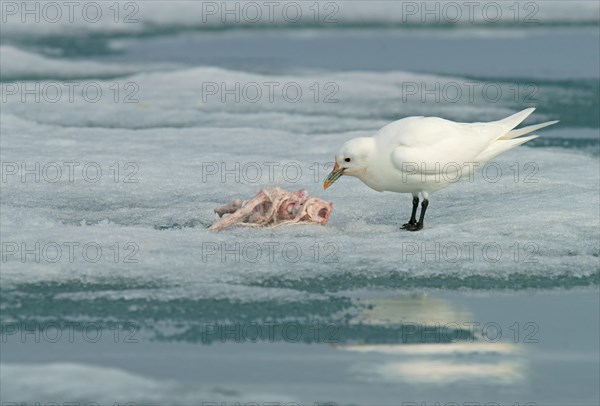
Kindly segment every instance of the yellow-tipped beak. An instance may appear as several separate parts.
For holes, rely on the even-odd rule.
[[[334,166],[332,171],[325,180],[324,183],[324,189],[328,188],[343,175],[343,173],[346,168],[340,168],[338,163],[336,162]]]

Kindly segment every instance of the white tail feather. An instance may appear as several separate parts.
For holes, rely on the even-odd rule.
[[[528,108],[495,123],[502,125],[506,130],[504,134],[491,141],[488,147],[477,156],[477,161],[483,164],[503,153],[533,139],[539,136],[533,135],[525,137],[521,136],[556,123],[559,121],[553,121],[532,125],[517,129],[513,129],[527,118],[536,108]]]
[[[558,120],[554,121],[551,121],[533,125],[517,129],[511,131],[499,138],[499,140],[507,140],[515,138],[532,132],[545,127],[558,123]]]
[[[499,155],[522,144],[538,137],[537,135],[530,136],[512,139],[501,139],[493,141],[486,149],[477,156],[476,161],[482,164],[482,165]]]
[[[532,114],[535,108],[528,108],[512,115],[501,120],[496,121],[496,123],[506,128],[507,133],[513,129],[526,119],[530,114]]]

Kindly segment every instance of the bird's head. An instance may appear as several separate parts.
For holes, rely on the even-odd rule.
[[[374,142],[373,138],[361,137],[347,141],[340,149],[335,159],[334,167],[332,171],[325,180],[324,185],[324,190],[329,187],[343,175],[360,177],[360,175],[366,172],[369,160],[374,149]]]

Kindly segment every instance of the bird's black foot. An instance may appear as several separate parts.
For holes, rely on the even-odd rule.
[[[423,229],[423,223],[408,224],[407,222],[407,227],[404,227],[403,225],[403,229],[405,229],[408,231],[418,231]]]
[[[428,199],[424,198],[422,204],[420,216],[418,222],[416,218],[416,214],[418,207],[419,200],[418,196],[413,196],[413,205],[412,214],[410,219],[408,223],[403,224],[402,229],[409,231],[418,231],[423,229],[424,220],[424,216],[429,203]]]

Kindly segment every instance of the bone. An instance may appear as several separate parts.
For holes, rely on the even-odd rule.
[[[279,187],[261,190],[253,199],[246,201],[235,199],[228,203],[215,209],[215,213],[221,218],[208,229],[212,231],[219,231],[234,225],[257,227],[274,227],[283,225],[306,224],[325,224],[329,219],[330,214],[333,209],[333,204],[318,198],[310,197],[307,191],[303,189],[293,192],[287,192]]]
[[[233,200],[227,204],[219,207],[214,210],[215,213],[221,218],[225,214],[230,214],[235,212],[240,208],[242,207],[245,202],[239,199],[235,199]]]

